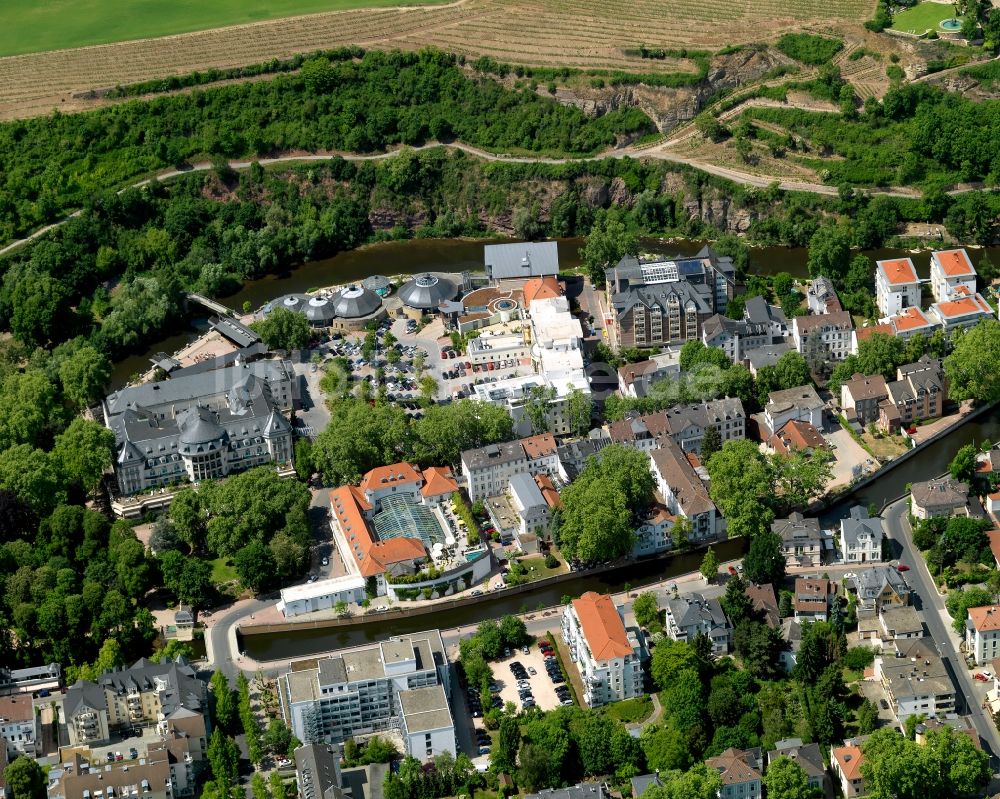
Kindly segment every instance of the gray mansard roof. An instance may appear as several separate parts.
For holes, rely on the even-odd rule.
[[[870,518],[867,509],[861,506],[855,506],[850,509],[850,516],[840,521],[841,531],[848,549],[858,546],[859,536],[866,533],[872,535],[877,541],[881,541],[884,536],[882,518]]]

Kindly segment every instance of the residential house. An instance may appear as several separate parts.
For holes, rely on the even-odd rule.
[[[892,649],[883,649],[882,654],[875,659],[875,676],[885,689],[889,703],[899,723],[903,724],[908,717],[919,714],[928,717],[936,717],[955,712],[956,691],[944,662],[940,656],[932,639],[923,637],[893,642]]]
[[[886,608],[908,605],[910,600],[910,589],[903,576],[893,565],[878,565],[858,569],[851,580],[858,597],[858,606],[863,609],[870,609],[880,612]]]
[[[792,419],[787,422],[769,439],[768,444],[778,454],[791,454],[798,451],[809,453],[820,449],[829,450],[830,446],[816,427],[807,421]]]
[[[987,301],[978,293],[968,293],[962,286],[954,291],[952,299],[942,302],[936,302],[930,306],[929,313],[932,318],[936,318],[946,334],[956,329],[967,329],[974,326],[984,319],[993,319],[995,315]]]
[[[933,295],[937,302],[945,302],[958,295],[975,295],[977,274],[965,249],[954,249],[931,253],[930,278]]]
[[[909,307],[920,306],[921,295],[920,282],[911,259],[907,258],[876,261],[876,304],[883,317],[890,317]]]
[[[0,742],[6,741],[6,752],[11,759],[21,754],[33,759],[37,753],[36,746],[40,741],[41,728],[39,718],[36,716],[31,693],[23,693],[0,698]]]
[[[851,421],[856,420],[863,428],[875,423],[879,420],[881,404],[888,399],[888,392],[885,379],[880,375],[866,376],[856,372],[850,380],[843,383],[841,387],[841,407],[847,419]]]
[[[598,783],[584,783],[573,786],[555,789],[549,788],[536,793],[526,794],[524,799],[606,799],[606,793],[602,784]]]
[[[747,583],[745,593],[751,602],[752,612],[756,618],[771,627],[777,629],[781,622],[779,608],[773,585],[769,583],[763,584]]]
[[[884,608],[878,616],[880,631],[879,638],[884,642],[894,642],[923,637],[923,625],[915,608],[909,606]]]
[[[559,275],[558,243],[554,241],[522,242],[484,245],[484,260],[486,275],[493,282],[512,279],[516,280]]]
[[[784,340],[779,343],[760,346],[747,352],[744,361],[755,380],[759,375],[761,369],[768,366],[775,366],[784,354],[793,350],[792,346]]]
[[[751,325],[766,326],[770,331],[773,338],[772,343],[776,343],[788,335],[788,324],[787,319],[780,307],[769,304],[762,296],[756,296],[746,299],[744,309],[744,320]]]
[[[1000,607],[994,606],[983,606],[968,609],[967,614],[965,635],[966,651],[973,655],[976,664],[982,666],[1000,656]]]
[[[551,516],[551,510],[535,480],[527,474],[519,474],[512,477],[509,484],[511,502],[517,514],[518,524],[516,535],[524,553],[534,553],[538,551],[537,538],[539,534],[545,536]]]
[[[713,655],[720,656],[727,654],[730,648],[732,629],[718,599],[707,599],[701,594],[693,593],[688,595],[668,600],[666,608],[666,630],[673,640],[691,642],[699,634],[706,634],[712,642]]]
[[[672,439],[686,452],[700,453],[701,445],[707,427],[716,427],[722,443],[732,440],[742,440],[746,433],[746,415],[741,401],[735,397],[715,400],[676,406],[650,414],[629,413],[623,419],[607,424],[607,433],[612,443],[630,446],[647,452],[661,445],[665,439]]]
[[[895,410],[895,416],[891,415],[885,405],[881,409],[880,426],[888,432],[892,432],[899,426],[907,428],[918,420],[938,419],[943,413],[943,406],[947,399],[948,384],[940,360],[924,355],[915,363],[902,365],[897,368],[897,379],[887,384],[888,402]],[[894,418],[899,419],[895,428],[889,420]]]
[[[717,314],[704,321],[702,328],[701,341],[708,347],[716,347],[723,350],[731,361],[739,363],[745,360],[751,352],[774,343],[774,336],[771,325],[765,322],[750,322],[744,319],[734,320]]]
[[[864,759],[861,747],[858,743],[846,742],[844,745],[832,748],[830,753],[831,765],[831,770],[840,790],[840,795],[846,799],[854,799],[865,796],[864,780],[861,769]]]
[[[903,340],[907,341],[918,333],[929,337],[938,326],[938,321],[916,306],[905,309],[887,321],[892,329],[888,332]]]
[[[480,448],[464,451],[461,456],[463,476],[471,502],[505,492],[511,478],[517,474],[535,474],[541,472],[554,476],[559,472],[555,438],[549,432],[515,441],[495,444]]]
[[[789,421],[796,420],[807,422],[818,430],[823,429],[823,417],[825,405],[811,384],[783,390],[773,391],[768,394],[768,402],[764,410],[764,418],[772,433],[781,430]]]
[[[884,533],[883,521],[880,517],[870,518],[867,508],[860,506],[852,506],[848,517],[840,521],[840,546],[843,561],[855,563],[881,562]]]
[[[613,441],[601,431],[592,431],[592,437],[560,445],[557,449],[557,469],[556,476],[565,483],[569,483],[577,478],[591,458],[598,458],[601,451]]]
[[[51,690],[59,687],[62,674],[60,663],[51,663],[47,665],[13,669],[0,665],[0,695],[36,690],[46,688]]]
[[[806,296],[808,309],[811,314],[823,314],[839,312],[843,309],[832,281],[824,276],[820,276],[809,283]]]
[[[967,511],[968,501],[968,488],[966,484],[951,477],[943,477],[911,484],[911,509],[914,516],[920,520],[938,516],[962,515]]]
[[[706,765],[719,773],[722,784],[719,794],[720,799],[762,799],[763,767],[760,748],[743,750],[730,747],[718,756],[706,759]]]
[[[850,313],[842,311],[813,316],[798,316],[793,319],[792,330],[792,337],[795,348],[812,365],[817,365],[832,361],[839,361],[856,352],[856,338]]]
[[[563,614],[562,635],[568,646],[570,658],[577,664],[584,687],[584,700],[589,707],[598,707],[613,702],[636,697],[643,693],[643,677],[641,663],[643,652],[636,630],[625,628],[623,612],[608,595],[587,592],[567,605]]]
[[[787,646],[780,652],[779,663],[785,673],[791,673],[797,662],[798,653],[801,647],[802,635],[801,624],[793,616],[782,619],[781,624],[781,635]]]
[[[832,602],[836,601],[837,584],[833,581],[825,578],[796,578],[794,588],[794,618],[799,622],[812,621],[828,621]]]
[[[771,531],[781,537],[782,550],[787,566],[800,566],[815,567],[820,565],[822,560],[822,538],[818,519],[804,517],[801,513],[793,512],[787,519],[775,519],[771,525]]]
[[[663,503],[656,502],[643,517],[635,532],[636,539],[631,554],[633,558],[658,554],[669,550],[674,547],[672,532],[676,523],[676,518]]]
[[[618,368],[618,377],[619,391],[624,397],[643,398],[647,396],[654,384],[669,377],[674,377],[680,374],[680,364],[679,360],[680,348],[675,347],[658,354],[647,360],[626,364]]]
[[[302,745],[295,749],[294,758],[296,771],[297,785],[301,799],[345,799],[346,795],[340,765],[340,748],[325,744],[310,743]]]
[[[690,538],[695,541],[712,540],[720,534],[721,515],[709,495],[707,487],[687,457],[676,443],[668,438],[663,440],[662,446],[650,452],[651,467],[658,491],[668,512],[675,516],[681,515],[689,519],[691,525]]]
[[[823,754],[817,743],[804,744],[800,738],[792,738],[778,741],[773,749],[766,753],[766,765],[769,769],[778,758],[786,757],[798,764],[805,773],[810,787],[822,791],[821,796],[827,799],[832,798],[832,784],[824,762]]]
[[[640,799],[645,792],[652,786],[662,787],[664,783],[660,780],[659,771],[655,773],[635,776],[630,778],[633,799]]]
[[[401,732],[408,754],[422,761],[445,752],[456,753],[454,730],[447,699],[451,692],[450,669],[440,631],[432,631],[391,637],[383,641],[340,651],[330,656],[292,663],[289,671],[279,676],[278,685],[283,717],[297,739],[306,743],[336,744],[348,737],[393,729]]]

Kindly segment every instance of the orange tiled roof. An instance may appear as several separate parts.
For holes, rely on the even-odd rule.
[[[562,507],[561,498],[552,481],[548,474],[542,473],[534,475],[534,480],[547,504],[551,508],[558,508]]]
[[[624,625],[610,596],[588,591],[572,603],[591,653],[596,660],[607,660],[632,654],[633,650],[629,643]]]
[[[907,258],[877,261],[877,266],[884,274],[889,285],[900,285],[917,282],[918,279],[914,268],[911,259]]]
[[[910,330],[923,327],[931,326],[931,322],[927,318],[923,311],[919,308],[912,306],[903,310],[897,316],[893,318],[893,326],[897,332]]]
[[[535,460],[541,457],[554,454],[556,451],[556,443],[554,437],[550,432],[541,434],[521,439],[520,442],[524,449],[525,453],[529,460]]]
[[[372,509],[360,487],[347,485],[330,491],[330,511],[335,517],[348,546],[356,559],[362,576],[367,577],[384,573],[388,564],[425,557],[426,551],[421,541],[414,538],[397,538],[382,542],[376,541],[362,512]]]
[[[891,324],[879,324],[857,329],[857,337],[859,342],[866,340],[877,333],[893,336],[895,332]]]
[[[431,467],[423,471],[423,476],[425,483],[421,490],[421,494],[425,497],[430,497],[453,493],[458,490],[458,483],[453,479],[450,467],[444,467]]]
[[[944,317],[951,318],[955,318],[977,313],[984,313],[992,315],[991,309],[982,297],[978,293],[973,296],[967,296],[957,300],[941,303],[935,306],[938,312]]]
[[[529,308],[532,302],[537,299],[548,299],[562,296],[561,286],[556,278],[551,276],[546,276],[541,278],[533,278],[526,281],[523,288],[525,306]]]
[[[848,781],[853,781],[861,778],[861,765],[863,762],[863,754],[861,748],[852,744],[833,748],[831,752],[832,758],[837,762],[840,769]]]
[[[795,450],[804,450],[825,448],[829,447],[819,432],[811,423],[800,420],[790,420],[773,436],[770,443],[775,450],[787,452]]]
[[[1000,630],[1000,607],[994,605],[972,608],[968,608],[968,614],[975,629],[979,631],[995,631]]]
[[[365,474],[361,481],[360,487],[364,491],[380,489],[392,484],[398,484],[421,481],[421,476],[414,466],[405,462],[393,464],[375,468]]]
[[[933,256],[947,276],[956,277],[976,274],[972,264],[965,250],[963,249],[950,250],[935,252]]]

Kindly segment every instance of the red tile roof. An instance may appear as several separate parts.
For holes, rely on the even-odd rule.
[[[413,465],[404,462],[374,468],[363,476],[360,485],[362,491],[377,490],[395,484],[401,484],[413,482],[418,482],[422,480],[420,473]]]
[[[997,564],[1000,565],[1000,529],[995,529],[987,533],[988,538],[991,551]]]
[[[987,631],[995,631],[1000,630],[1000,607],[993,605],[973,608],[968,608],[968,615],[975,629],[980,632]]]
[[[831,750],[831,757],[838,765],[841,771],[848,781],[853,781],[861,778],[861,766],[864,760],[862,751],[860,747],[852,744],[839,747],[836,747]]]
[[[889,285],[901,285],[918,282],[918,279],[912,261],[908,258],[903,258],[880,261],[877,262],[878,269],[882,271]]]
[[[859,342],[866,340],[877,333],[893,336],[895,332],[891,324],[879,324],[857,329],[857,337]]]
[[[431,467],[423,471],[423,476],[425,483],[421,490],[422,496],[427,497],[439,496],[445,494],[451,494],[458,490],[458,483],[453,479],[450,467]]]
[[[578,599],[573,600],[572,606],[579,620],[583,633],[593,657],[597,660],[605,660],[632,655],[633,649],[629,642],[624,625],[610,596],[588,591]]]
[[[937,261],[945,275],[955,277],[970,275],[975,275],[976,273],[966,252],[964,249],[951,250],[941,251],[933,253],[932,257]]]
[[[922,310],[916,307],[910,307],[900,312],[897,316],[893,317],[892,322],[896,332],[906,331],[923,327],[928,327],[932,325]]]
[[[542,473],[534,475],[534,480],[547,504],[551,508],[558,508],[562,507],[562,503],[561,498],[552,481],[548,474]]]
[[[385,572],[390,565],[396,563],[421,559],[426,557],[426,549],[420,540],[414,538],[398,537],[374,544],[370,549],[366,557],[359,567],[362,576],[369,577]]]
[[[824,448],[828,448],[826,441],[819,432],[811,423],[800,420],[789,420],[776,434],[771,437],[770,446],[778,452],[787,453],[797,450],[812,450]]]
[[[981,313],[992,315],[992,310],[983,298],[978,293],[973,296],[962,297],[961,299],[940,303],[934,306],[943,317],[951,319]]]
[[[756,781],[761,779],[761,772],[748,764],[748,753],[731,747],[716,757],[709,758],[705,761],[707,766],[719,772],[723,785],[737,785]]]
[[[525,453],[529,460],[535,460],[542,457],[555,454],[556,450],[556,441],[550,432],[541,434],[521,439],[520,442],[524,449]]]
[[[413,538],[398,538],[383,542],[376,541],[362,512],[372,509],[360,488],[353,486],[343,486],[330,492],[330,510],[336,519],[346,543],[357,561],[362,576],[368,577],[383,573],[389,564],[426,557],[426,551],[421,541]]]
[[[562,296],[562,291],[560,283],[555,277],[550,276],[546,276],[541,278],[533,278],[526,281],[523,288],[525,306],[529,308],[532,302],[537,299],[548,299]]]

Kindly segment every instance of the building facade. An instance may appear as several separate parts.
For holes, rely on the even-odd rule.
[[[966,512],[968,504],[968,487],[962,482],[950,477],[945,477],[919,482],[911,484],[911,509],[914,516],[920,520],[938,516],[946,517]]]
[[[787,566],[801,566],[814,567],[822,564],[822,538],[818,519],[804,517],[801,513],[795,512],[785,519],[778,519],[771,523],[771,531],[781,537],[782,550]]]
[[[666,609],[666,630],[673,640],[690,642],[701,633],[711,639],[713,655],[722,656],[729,652],[731,643],[732,629],[719,601],[713,598],[708,600],[700,594],[695,593],[669,600]]]
[[[832,361],[844,360],[847,356],[856,353],[856,340],[853,322],[849,313],[844,311],[812,316],[798,316],[793,319],[792,328],[792,337],[795,348],[813,366]]]
[[[643,694],[642,649],[635,631],[625,629],[622,610],[617,608],[610,596],[588,591],[565,607],[562,623],[562,637],[568,646],[571,659],[577,664],[584,687],[584,701],[591,707],[598,707],[613,702],[636,697]]]
[[[967,652],[973,656],[977,665],[985,665],[1000,656],[1000,607],[994,606],[985,606],[968,609],[967,613],[965,642]]]
[[[669,438],[662,441],[662,445],[650,452],[651,467],[659,494],[668,513],[674,516],[684,516],[689,519],[691,528],[690,535],[693,541],[714,540],[721,532],[721,515],[711,499],[706,485],[679,446]]]
[[[40,722],[35,712],[30,692],[14,695],[0,697],[0,740],[6,741],[6,753],[10,759],[22,754],[33,758],[36,754],[36,746],[40,738]]]
[[[744,750],[731,747],[715,757],[708,758],[705,763],[709,768],[714,769],[719,773],[722,785],[719,794],[720,799],[760,799],[763,795],[763,765],[759,748]]]
[[[920,306],[920,283],[911,259],[907,258],[876,261],[876,304],[883,317],[892,316],[907,308]]]
[[[933,296],[937,302],[945,302],[960,294],[970,295],[975,294],[977,274],[966,251],[963,249],[944,250],[931,253],[930,277]]]
[[[464,451],[461,455],[462,473],[470,500],[474,502],[504,492],[515,475],[545,473],[552,477],[558,476],[560,468],[555,439],[549,432],[516,441],[489,445],[482,448]]]
[[[726,398],[679,406],[649,414],[628,413],[624,419],[608,424],[606,430],[612,443],[628,446],[648,452],[661,446],[669,438],[685,452],[699,454],[707,427],[715,427],[719,434],[722,444],[731,440],[742,440],[746,434],[746,414],[741,401],[735,398]]]
[[[842,559],[847,562],[859,563],[881,562],[884,533],[883,519],[877,517],[871,518],[866,507],[855,506],[850,509],[849,516],[840,522],[840,544]]]

